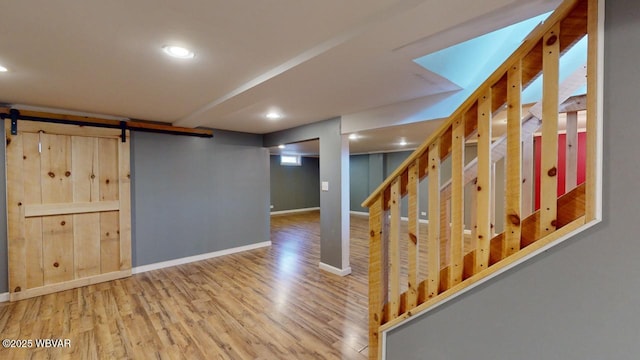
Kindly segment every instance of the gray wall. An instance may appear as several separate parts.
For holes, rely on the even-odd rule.
[[[133,265],[137,266],[267,241],[270,237],[269,226],[269,162],[267,149],[262,148],[262,136],[220,131],[215,131],[213,139],[145,133],[132,133],[132,155],[133,247]]]
[[[603,222],[539,256],[407,325],[389,333],[388,359],[476,360],[515,359],[523,360],[552,359],[572,360],[599,359],[623,360],[638,359],[640,352],[640,265],[638,258],[640,251],[638,212],[640,201],[640,168],[635,165],[640,154],[637,87],[640,82],[640,2],[633,0],[606,0],[605,44],[604,121]]]
[[[343,203],[347,202],[349,198],[343,199],[341,185],[344,178],[349,176],[348,170],[343,173],[343,141],[340,129],[340,118],[336,118],[264,135],[264,147],[316,139],[320,139],[320,181],[329,181],[329,191],[320,193],[321,223],[320,227],[321,239],[321,262],[342,270],[344,263],[349,261],[343,257],[343,224],[348,224],[348,215],[343,219]],[[348,203],[344,211],[348,213]],[[348,154],[345,159],[348,163]],[[346,236],[348,242],[348,230]]]
[[[368,209],[361,206],[361,203],[370,195],[369,186],[369,155],[352,155],[349,159],[350,181],[350,211],[368,212]]]
[[[313,208],[320,206],[320,188],[319,159],[316,157],[302,157],[301,162],[301,166],[294,166],[280,165],[280,155],[272,155],[270,158],[270,172],[271,204],[273,207],[270,211],[278,211],[298,209]]]

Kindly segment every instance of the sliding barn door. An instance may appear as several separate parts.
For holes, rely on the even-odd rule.
[[[9,282],[11,301],[129,276],[131,272],[131,227],[129,163],[129,141],[121,142],[120,130],[24,121],[18,121],[18,135],[11,135],[10,120],[5,120],[7,189]]]

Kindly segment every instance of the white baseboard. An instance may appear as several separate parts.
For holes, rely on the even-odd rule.
[[[351,266],[344,269],[340,269],[330,265],[320,262],[319,264],[319,268],[323,270],[334,274],[340,276],[346,276],[352,273]]]
[[[354,211],[350,211],[351,216],[352,215],[363,216],[368,217],[369,215],[369,213],[367,212]]]
[[[5,302],[9,301],[10,297],[9,298],[9,293],[7,292],[5,293],[0,293],[0,302]]]
[[[274,211],[270,212],[270,215],[278,215],[289,214],[305,212],[317,211],[320,210],[320,207],[311,207],[313,208],[308,208],[294,209],[288,210]]]
[[[233,248],[202,254],[186,257],[166,261],[140,266],[132,268],[132,274],[134,274],[180,265],[203,260],[222,256],[265,247],[271,246],[271,240],[259,243]]]

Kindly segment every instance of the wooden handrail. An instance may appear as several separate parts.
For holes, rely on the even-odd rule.
[[[565,0],[550,16],[547,20],[537,26],[525,39],[518,49],[488,77],[486,81],[481,84],[449,117],[436,131],[432,134],[391,174],[372,193],[362,204],[363,207],[370,207],[374,200],[390,186],[391,181],[398,176],[404,171],[408,169],[409,165],[423,154],[434,141],[442,136],[452,125],[455,120],[467,112],[471,111],[482,94],[492,87],[502,79],[510,67],[517,62],[524,58],[537,46],[541,46],[541,40],[544,34],[548,32],[555,24],[566,18],[581,0]],[[583,36],[577,33],[566,36],[570,39],[561,42],[561,52],[565,50],[577,40]],[[523,74],[523,84],[522,88],[525,89],[530,83],[534,79],[539,75],[540,71],[538,71],[533,74]],[[497,105],[493,104],[493,111],[505,104],[504,103]],[[471,131],[466,131],[467,137]]]
[[[369,316],[369,359],[378,359],[382,356],[381,333],[414,315],[438,304],[481,280],[513,265],[582,226],[595,217],[595,165],[598,145],[595,94],[597,85],[594,62],[596,57],[598,0],[566,0],[545,22],[537,26],[518,49],[432,134],[362,203],[370,209]],[[578,184],[578,139],[577,122],[579,106],[561,106],[584,82],[585,74],[587,78],[586,112],[587,116],[587,177]],[[586,71],[582,67],[560,85],[559,66],[561,55],[588,33],[589,37]],[[559,112],[568,111],[566,177],[568,185],[563,196],[558,191],[559,178],[563,170],[558,168],[559,139]],[[523,116],[522,91],[543,73],[543,100],[528,109],[527,115]],[[420,227],[420,182],[428,179],[428,225]],[[494,137],[492,117],[499,111],[506,111],[506,134]],[[504,163],[504,194],[498,197],[495,169],[499,161]],[[477,144],[477,156],[465,165],[465,146],[472,135]],[[401,201],[408,197],[408,220],[405,234],[401,229]],[[451,179],[441,179],[443,161],[451,156]],[[497,217],[503,218],[504,228],[496,230]],[[497,213],[496,203],[504,203],[504,209]],[[534,186],[533,175],[535,171],[540,186]],[[540,203],[534,209],[533,198]],[[471,219],[465,226],[465,214]],[[535,134],[541,124],[541,135]]]

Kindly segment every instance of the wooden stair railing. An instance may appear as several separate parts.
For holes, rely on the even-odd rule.
[[[565,0],[548,19],[533,30],[518,49],[421,145],[362,203],[369,208],[370,243],[369,258],[369,357],[376,360],[382,357],[381,333],[420,313],[550,245],[596,218],[597,94],[598,0]],[[577,109],[570,104],[560,107],[576,88],[576,82],[583,82],[585,74],[587,87],[585,112],[586,116],[586,175],[583,182],[577,183]],[[586,70],[559,84],[559,64],[562,54],[588,34],[588,49]],[[566,112],[566,193],[558,197],[559,112]],[[542,101],[529,109],[529,115],[523,117],[522,90],[541,75],[543,83]],[[503,109],[507,113],[506,134],[494,137],[492,117]],[[534,162],[533,135],[540,125],[540,134],[538,138],[540,167],[535,171],[540,183],[538,191],[533,185]],[[420,222],[420,184],[427,180],[428,204],[421,209],[428,212],[428,226]],[[504,196],[497,196],[495,164],[499,160],[504,161]],[[466,144],[477,141],[477,157],[465,165]],[[402,201],[407,196],[407,224],[401,222]],[[445,160],[446,167],[451,167],[451,179],[441,179]],[[496,232],[496,215],[503,219],[503,230]],[[504,212],[496,214],[497,202],[504,203]],[[533,198],[539,197],[539,208],[533,209]]]

